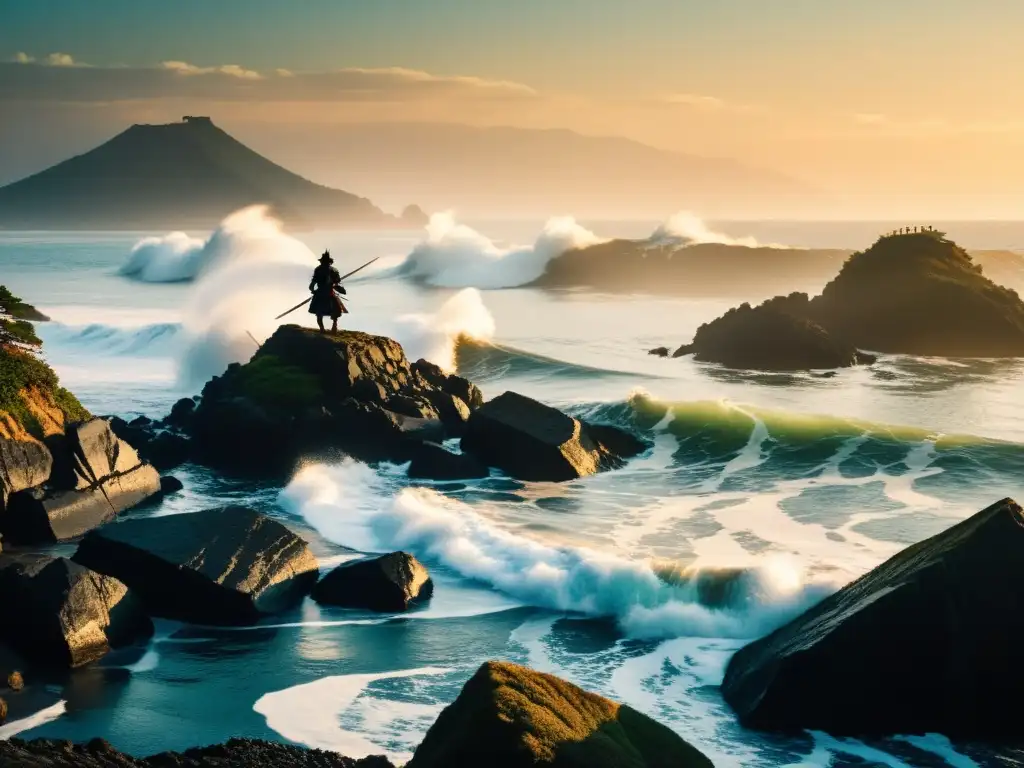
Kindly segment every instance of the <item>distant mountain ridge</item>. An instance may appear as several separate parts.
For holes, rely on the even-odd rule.
[[[781,172],[750,166],[735,160],[668,151],[622,137],[587,135],[564,129],[542,129],[501,126],[481,127],[450,123],[379,122],[329,125],[239,124],[234,131],[256,149],[270,152],[293,168],[334,184],[342,179],[391,206],[402,204],[393,194],[416,200],[430,210],[455,209],[461,217],[542,217],[565,214],[581,218],[626,219],[662,219],[681,209],[697,210],[706,218],[783,216],[828,201],[829,195]]]
[[[402,217],[389,216],[367,199],[351,193],[313,183],[258,154],[203,117],[189,117],[178,123],[132,126],[100,146],[0,189],[0,227],[11,229],[139,229],[150,228],[209,229],[238,208],[261,203],[269,205],[275,215],[294,228],[398,227],[423,225],[425,217],[415,208]]]

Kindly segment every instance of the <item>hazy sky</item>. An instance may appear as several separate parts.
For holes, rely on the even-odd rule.
[[[622,135],[664,148],[704,155],[733,157],[848,194],[851,200],[893,205],[913,198],[916,210],[933,199],[937,215],[1013,216],[1024,190],[1024,83],[1024,3],[1019,0],[325,0],[176,0],[0,0],[0,60],[19,63],[0,66],[0,109],[88,115],[104,109],[130,120],[176,115],[187,104],[242,121],[315,122],[378,120],[441,120],[479,125],[562,127],[597,135]]]

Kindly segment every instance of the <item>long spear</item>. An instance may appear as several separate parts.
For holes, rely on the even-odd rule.
[[[304,306],[310,302],[314,298],[310,296],[302,302],[274,318],[275,320],[279,319]],[[381,257],[375,257],[359,267],[344,275],[340,278],[339,282],[365,268],[380,258]]]

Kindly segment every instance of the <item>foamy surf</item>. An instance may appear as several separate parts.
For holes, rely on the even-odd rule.
[[[787,620],[835,588],[833,584],[806,583],[786,565],[773,563],[753,568],[738,588],[736,601],[714,609],[701,602],[699,581],[687,578],[674,585],[661,578],[650,563],[630,560],[615,554],[578,547],[549,545],[498,526],[471,506],[426,488],[404,488],[394,494],[371,468],[348,461],[337,466],[313,465],[301,470],[279,497],[284,507],[301,516],[329,540],[365,552],[408,550],[427,562],[440,563],[465,577],[488,585],[525,604],[552,610],[615,618],[626,633],[636,637],[656,637],[678,634],[754,637]]]
[[[342,728],[339,724],[342,715],[357,703],[372,683],[399,678],[445,675],[452,670],[435,667],[425,667],[416,669],[392,671],[372,674],[357,674],[328,677],[263,695],[253,706],[254,711],[266,718],[267,726],[284,738],[311,748],[333,751],[356,759],[387,751],[361,733]],[[408,751],[392,752],[387,756],[400,762],[410,757],[418,736],[422,734],[439,712],[441,707],[388,701],[391,718],[412,716],[423,722],[421,729],[411,734],[406,731]],[[365,698],[373,698],[371,693]]]

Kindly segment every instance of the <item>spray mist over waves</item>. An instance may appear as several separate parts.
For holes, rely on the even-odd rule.
[[[761,244],[753,237],[734,238],[724,233],[714,231],[697,215],[688,211],[682,211],[675,214],[655,230],[650,237],[651,243],[657,245],[678,243],[683,245],[716,244],[754,248],[763,247],[779,249],[786,249],[791,247],[779,244]]]
[[[740,573],[726,574],[731,583],[727,599],[712,607],[701,601],[714,574],[691,569],[687,579],[666,580],[651,564],[579,547],[549,545],[501,528],[467,505],[427,488],[403,488],[395,494],[372,468],[351,461],[334,466],[310,465],[301,470],[279,497],[285,507],[304,518],[329,540],[364,552],[409,551],[428,562],[440,563],[466,578],[483,582],[531,606],[615,618],[627,634],[645,639],[687,635],[742,638],[760,636],[794,616],[835,589],[836,583],[806,583],[799,569],[783,561],[764,561]]]
[[[147,237],[135,245],[127,261],[120,269],[120,274],[145,282],[177,282],[194,280],[204,273],[230,261],[260,262],[270,259],[279,261],[304,255],[292,247],[281,253],[270,252],[281,245],[282,232],[280,223],[270,215],[268,206],[256,205],[239,210],[226,217],[206,241],[191,237],[183,232],[172,232],[160,237]]]
[[[400,270],[402,274],[438,287],[475,287],[485,289],[510,288],[530,283],[542,275],[549,261],[568,250],[597,244],[604,241],[579,225],[570,217],[553,218],[548,221],[533,245],[502,248],[485,236],[467,226],[458,224],[451,213],[433,214],[427,227],[427,238],[408,255]]]
[[[474,287],[486,290],[518,287],[531,284],[544,274],[550,262],[570,250],[586,248],[609,241],[580,226],[572,217],[550,218],[533,244],[503,248],[481,233],[456,221],[451,213],[433,214],[427,228],[427,239],[416,246],[393,273],[437,287]],[[712,230],[695,214],[683,210],[655,229],[646,242],[651,246],[669,246],[682,247],[706,243],[748,247],[789,248],[784,245],[762,245],[753,237],[736,238]]]
[[[264,340],[274,332],[281,321],[274,319],[274,310],[294,305],[298,288],[306,286],[317,258],[305,244],[283,232],[280,222],[269,216],[265,207],[253,207],[228,217],[207,243],[216,242],[216,257],[206,262],[192,288],[183,313],[183,341],[179,361],[179,378],[185,387],[200,386],[212,376],[221,374],[230,363],[248,361],[256,350],[254,338]],[[436,313],[410,314],[383,322],[355,314],[346,316],[347,328],[390,336],[401,342],[410,360],[424,357],[449,370],[454,370],[456,342],[463,337],[486,340],[494,334],[494,322],[476,290],[468,289],[452,296]]]

